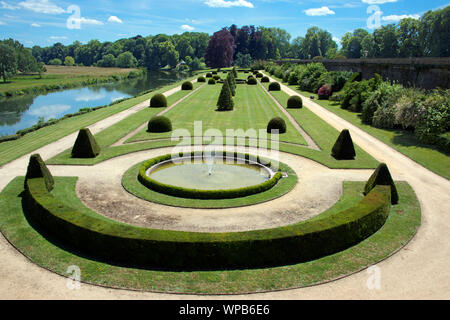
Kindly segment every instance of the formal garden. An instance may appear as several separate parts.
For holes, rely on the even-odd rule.
[[[413,238],[421,223],[421,208],[415,193],[406,181],[394,181],[388,164],[381,163],[355,143],[349,130],[337,130],[304,105],[311,103],[311,91],[318,94],[317,100],[343,104],[343,108],[370,115],[371,124],[387,126],[398,124],[414,131],[418,139],[446,146],[440,131],[420,119],[410,119],[411,105],[421,101],[420,92],[398,93],[395,100],[396,111],[384,111],[384,98],[393,99],[395,87],[384,88],[380,79],[361,81],[352,73],[331,74],[318,71],[315,63],[294,71],[268,64],[262,68],[233,68],[211,69],[178,83],[92,113],[115,109],[116,114],[134,105],[133,111],[95,132],[87,128],[89,121],[51,156],[36,153],[27,159],[26,175],[14,177],[1,193],[0,230],[11,244],[35,264],[64,276],[69,265],[80,266],[83,282],[106,287],[169,293],[216,294],[254,293],[304,287],[329,282],[363,270],[395,254]],[[359,86],[370,87],[380,95],[363,95]],[[380,101],[380,110],[369,110],[368,99]],[[442,93],[437,91],[425,99],[439,103]],[[283,81],[293,85],[300,94],[291,95]],[[42,146],[57,140],[42,135]],[[311,79],[303,75],[313,68]]]

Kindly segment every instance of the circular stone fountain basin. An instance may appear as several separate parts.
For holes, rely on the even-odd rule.
[[[244,163],[232,158],[210,160],[199,157],[197,158],[185,158],[175,161],[170,160],[162,162],[148,169],[146,173],[148,177],[160,183],[184,188],[200,190],[215,190],[238,189],[258,185],[267,181],[273,177],[274,173],[268,168],[258,163],[248,161]]]

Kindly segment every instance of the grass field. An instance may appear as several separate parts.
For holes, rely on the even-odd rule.
[[[280,117],[284,118],[287,124],[287,133],[279,135],[279,140],[303,145],[307,143],[300,134],[282,113],[271,98],[258,86],[238,85],[236,90],[235,103],[235,107],[233,111],[225,112],[217,112],[217,101],[222,85],[216,84],[215,86],[207,85],[189,97],[164,115],[171,119],[174,130],[179,129],[187,129],[194,136],[194,122],[198,121],[202,121],[203,130],[214,129],[220,130],[224,137],[227,129],[243,129],[244,132],[250,129],[255,129],[259,134],[259,130],[267,131],[268,122],[274,117]],[[127,142],[132,142],[155,139],[170,138],[172,133],[150,133],[145,129],[128,140]],[[268,140],[272,136],[268,133]]]
[[[332,280],[361,270],[386,258],[408,243],[417,231],[421,222],[420,205],[411,187],[405,182],[397,183],[400,199],[400,203],[392,208],[386,224],[375,234],[358,244],[344,251],[309,262],[273,268],[219,271],[183,272],[175,272],[126,268],[90,259],[61,246],[50,237],[40,233],[29,224],[22,209],[23,177],[18,177],[9,184],[0,195],[0,205],[5,209],[0,211],[0,231],[16,248],[36,264],[64,276],[70,276],[66,273],[68,265],[78,265],[83,271],[83,282],[100,285],[148,291],[202,294],[231,294],[277,290],[307,286]],[[80,202],[75,190],[76,178],[57,177],[53,194],[67,205],[90,215],[98,215]],[[318,216],[330,215],[350,207],[362,198],[363,182],[345,182],[342,198],[332,207]]]
[[[36,87],[57,85],[60,86],[79,83],[87,79],[98,78],[107,78],[114,75],[120,75],[125,76],[132,71],[138,71],[137,69],[119,68],[82,67],[54,66],[46,66],[47,72],[43,73],[41,80],[37,74],[29,75],[18,75],[8,79],[7,83],[0,82],[0,92],[7,92],[18,91]]]

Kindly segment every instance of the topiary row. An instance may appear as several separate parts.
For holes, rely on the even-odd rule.
[[[273,82],[269,84],[269,91],[281,91],[281,87],[279,83],[277,82]]]
[[[257,81],[256,78],[252,77],[254,76],[249,76],[248,81],[247,79],[247,84],[250,85],[257,85]]]
[[[186,91],[193,90],[193,84],[189,81],[187,81],[183,83],[181,89]]]
[[[147,131],[151,133],[161,133],[168,132],[172,131],[172,124],[169,118],[168,118],[164,116],[156,116],[151,119],[150,120],[148,124],[148,129]]]
[[[270,79],[266,76],[265,76],[261,78],[261,82],[264,83],[269,83],[270,81]]]
[[[202,190],[192,189],[169,185],[157,181],[149,177],[146,173],[149,168],[161,162],[172,159],[172,155],[167,155],[153,159],[152,159],[143,164],[140,169],[138,179],[143,185],[152,190],[160,193],[182,198],[197,199],[202,199],[206,200],[211,199],[229,199],[245,197],[263,192],[269,190],[275,186],[282,177],[280,172],[276,173],[272,178],[258,185],[235,189],[225,190]]]
[[[299,263],[316,259],[347,249],[372,235],[383,226],[389,214],[390,202],[390,187],[378,185],[369,192],[361,202],[348,209],[327,217],[271,229],[242,232],[216,233],[203,233],[148,229],[122,224],[93,215],[88,215],[68,206],[52,195],[47,189],[44,178],[31,178],[26,181],[27,188],[24,197],[24,210],[29,219],[47,233],[65,245],[88,257],[132,267],[159,268],[169,270],[208,270],[246,268],[259,268]]]
[[[296,96],[291,96],[288,100],[287,104],[287,108],[302,108],[303,106],[303,102],[301,98],[302,97]]]
[[[166,108],[168,105],[167,99],[165,95],[161,93],[158,93],[153,96],[150,101],[150,107],[153,108]]]
[[[202,76],[198,78],[197,81],[197,82],[201,83],[205,83],[206,81],[205,77]]]

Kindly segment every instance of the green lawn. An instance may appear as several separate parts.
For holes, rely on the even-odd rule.
[[[155,93],[167,91],[175,87],[179,86],[181,82],[158,89],[148,94],[142,95],[96,111],[63,120],[54,125],[46,127],[25,135],[17,140],[0,143],[0,166],[5,164],[35,150],[60,139],[84,127],[86,127],[115,114],[125,110],[133,106],[151,98]],[[189,79],[191,80],[196,78],[196,76]]]
[[[348,110],[341,109],[339,104],[326,100],[318,100],[318,95],[303,91],[296,86],[288,86],[308,98],[312,95],[316,98],[315,102],[349,122],[363,130],[379,140],[400,152],[406,156],[430,170],[450,180],[450,156],[438,150],[433,146],[420,143],[413,133],[403,130],[395,130],[381,129],[362,123],[359,113],[352,112]]]
[[[100,285],[148,291],[201,294],[231,294],[277,290],[302,287],[326,282],[361,270],[386,258],[404,246],[414,235],[421,224],[420,205],[412,189],[407,183],[401,182],[397,183],[400,199],[400,203],[392,208],[386,224],[372,236],[347,250],[309,262],[273,268],[219,271],[179,272],[126,268],[90,259],[79,255],[61,246],[50,237],[43,235],[30,225],[25,216],[22,207],[23,177],[17,177],[0,193],[0,206],[5,209],[0,211],[0,231],[18,250],[36,264],[63,276],[71,276],[66,273],[69,265],[77,265],[82,270],[82,282]],[[78,198],[75,190],[76,178],[57,177],[53,194],[67,205],[90,215],[98,215],[84,206]],[[350,207],[362,198],[363,182],[345,182],[342,198],[332,207],[320,215],[329,215]]]
[[[202,121],[203,125],[203,133],[209,129],[219,129],[225,137],[226,129],[243,129],[244,132],[250,129],[255,129],[259,137],[259,130],[266,131],[268,122],[274,117],[280,117],[284,118],[287,124],[287,132],[279,136],[280,141],[306,145],[306,141],[284,115],[271,98],[258,86],[238,85],[236,90],[235,103],[235,107],[233,111],[223,112],[216,111],[217,107],[217,101],[222,85],[218,84],[215,85],[207,85],[186,99],[175,108],[166,113],[165,116],[171,119],[174,130],[179,129],[187,129],[193,137],[194,133],[194,121]],[[173,133],[150,133],[145,129],[128,140],[127,142],[132,142],[165,138],[170,138]],[[270,133],[267,139],[271,139]]]

